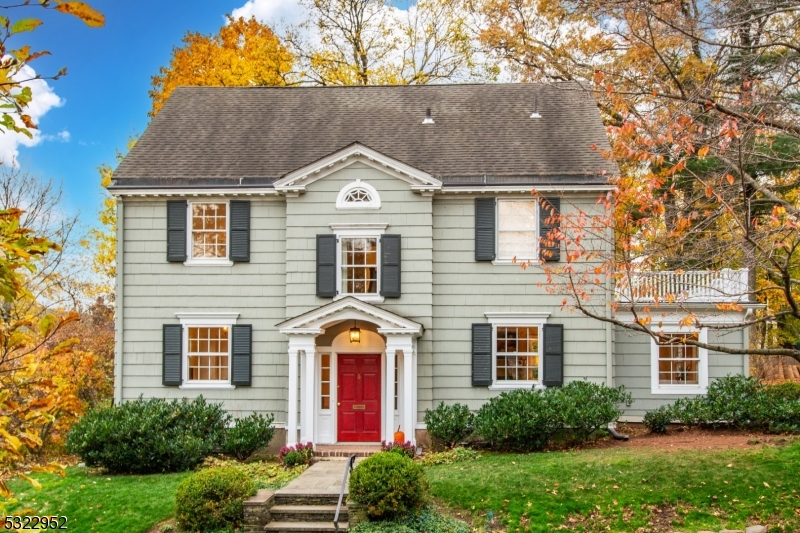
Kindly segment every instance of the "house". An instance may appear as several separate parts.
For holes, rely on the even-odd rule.
[[[535,268],[524,271],[512,259],[563,261],[558,246],[541,247],[539,238],[553,221],[548,210],[591,210],[616,166],[590,147],[609,147],[595,102],[568,85],[498,84],[478,85],[264,88],[178,88],[115,172],[110,189],[118,201],[116,402],[143,397],[203,397],[222,402],[233,414],[272,413],[287,442],[345,443],[389,440],[398,427],[412,440],[425,440],[424,411],[442,401],[467,403],[473,409],[506,389],[555,386],[576,378],[627,386],[637,400],[626,414],[635,421],[647,410],[683,395],[702,393],[712,378],[748,371],[747,358],[678,346],[665,351],[643,334],[631,334],[561,308],[561,299],[540,287],[546,277]],[[737,346],[747,345],[746,331],[704,332],[700,335]],[[698,306],[714,308],[713,300],[697,295]],[[547,200],[541,204],[530,195],[533,187]],[[686,274],[673,273],[675,284],[687,281]]]

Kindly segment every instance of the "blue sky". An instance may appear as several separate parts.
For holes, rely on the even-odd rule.
[[[34,50],[48,50],[54,55],[34,61],[31,66],[42,75],[53,74],[66,65],[69,75],[47,83],[63,102],[62,106],[52,108],[41,117],[39,125],[43,140],[33,147],[19,146],[18,164],[43,177],[63,182],[65,193],[64,211],[72,213],[80,209],[83,224],[93,224],[103,196],[96,168],[103,162],[113,163],[116,150],[124,148],[129,137],[143,132],[148,122],[150,77],[168,63],[173,45],[178,45],[187,30],[214,33],[222,26],[224,14],[244,4],[246,0],[88,0],[107,17],[105,27],[97,29],[89,28],[73,17],[30,9],[28,16],[40,16],[46,23],[33,33],[16,38],[12,45],[31,44]],[[68,141],[58,138],[60,132],[70,132]],[[23,10],[17,10],[11,16],[19,19]]]

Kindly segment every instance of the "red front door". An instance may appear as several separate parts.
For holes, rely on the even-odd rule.
[[[379,442],[381,438],[381,368],[380,355],[358,355],[338,354],[338,442]]]

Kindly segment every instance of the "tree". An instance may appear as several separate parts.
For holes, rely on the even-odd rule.
[[[66,68],[62,68],[57,74],[44,78],[29,66],[31,62],[45,55],[51,55],[49,51],[32,51],[30,45],[22,45],[18,48],[11,48],[9,41],[21,34],[33,31],[44,23],[37,18],[22,18],[15,20],[0,14],[0,105],[3,109],[0,125],[0,131],[5,130],[22,133],[31,138],[30,129],[36,129],[36,125],[26,111],[34,97],[27,83],[35,79],[57,79],[67,73]],[[0,7],[6,14],[10,9],[24,10],[41,9],[73,15],[85,22],[90,27],[100,27],[104,25],[104,16],[85,2],[57,0],[24,0],[16,3],[3,2]]]
[[[217,35],[203,35],[199,33],[187,32],[182,41],[185,45],[173,48],[169,67],[160,67],[158,75],[152,77],[152,88],[149,94],[154,103],[149,116],[155,116],[174,89],[180,85],[199,86],[265,86],[286,85],[287,76],[292,70],[294,58],[270,28],[253,18],[247,20],[243,18],[235,19],[228,15],[228,24],[222,27]]]
[[[550,290],[566,295],[565,303],[592,317],[653,336],[660,343],[658,322],[666,304],[678,305],[683,325],[704,326],[703,318],[679,303],[682,295],[654,285],[643,287],[641,274],[661,270],[719,269],[727,266],[749,268],[751,284],[730,297],[750,297],[769,305],[743,324],[763,328],[775,323],[782,328],[783,339],[758,348],[737,349],[689,339],[688,343],[722,352],[799,357],[797,326],[800,315],[800,203],[800,118],[798,76],[800,61],[800,5],[782,0],[749,1],[741,0],[697,1],[597,0],[483,0],[474,7],[487,18],[480,37],[490,51],[511,64],[522,79],[571,81],[573,88],[594,94],[608,127],[613,155],[621,166],[621,176],[611,179],[616,189],[602,199],[603,214],[558,215],[563,229],[549,236],[564,243],[568,263],[555,268],[545,267],[551,281]],[[618,300],[613,307],[633,313],[633,322],[622,321],[601,309],[608,279],[627,290],[648,290],[655,303],[646,309]],[[718,311],[742,310],[740,304],[719,304]]]
[[[468,14],[459,0],[421,0],[404,12],[383,0],[300,0],[310,14],[309,20],[290,30],[287,39],[302,64],[301,80],[322,85],[423,84],[440,81],[462,81],[470,79],[489,79],[497,75],[496,68],[479,60],[469,28]]]

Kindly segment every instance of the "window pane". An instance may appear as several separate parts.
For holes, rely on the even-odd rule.
[[[193,258],[224,258],[227,254],[226,244],[227,238],[227,204],[199,203],[192,203],[191,243],[192,242],[191,254]]]

